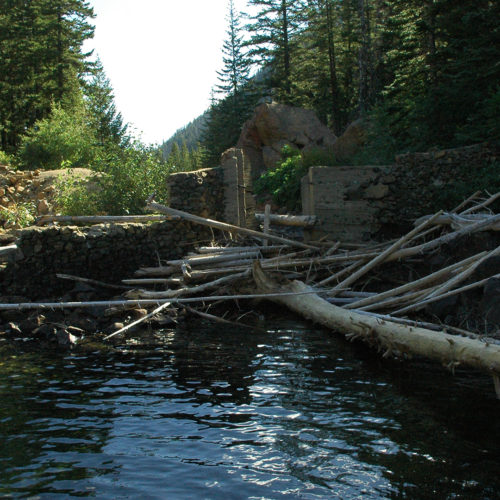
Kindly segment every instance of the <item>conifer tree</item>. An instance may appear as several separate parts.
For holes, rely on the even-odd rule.
[[[120,146],[125,146],[130,143],[130,139],[127,134],[128,124],[124,123],[121,113],[117,112],[112,88],[109,80],[106,76],[99,58],[94,65],[92,72],[92,78],[85,83],[84,88],[84,93],[91,124],[95,131],[99,145],[104,146],[108,144],[114,144]]]
[[[37,121],[48,116],[54,103],[70,106],[79,100],[81,74],[87,70],[85,61],[87,55],[82,53],[82,47],[85,40],[93,36],[93,28],[87,20],[93,17],[93,11],[85,0],[0,0],[0,89],[0,136],[2,149],[15,150],[19,144],[21,135]]]
[[[300,30],[301,24],[301,13],[304,7],[303,3],[299,0],[248,0],[248,5],[260,8],[251,18],[251,23],[246,26],[252,35],[247,44],[251,47],[250,54],[255,64],[270,68],[270,86],[278,90],[279,97],[286,101],[291,99],[292,82],[291,82],[293,58],[294,38]]]

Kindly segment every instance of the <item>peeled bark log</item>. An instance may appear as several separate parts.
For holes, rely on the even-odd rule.
[[[473,339],[455,336],[442,332],[437,332],[422,328],[399,324],[344,309],[331,304],[316,294],[306,294],[300,297],[288,296],[274,297],[273,301],[284,305],[301,315],[345,335],[349,339],[361,339],[373,346],[385,351],[384,357],[392,354],[405,355],[416,355],[439,361],[452,370],[459,365],[474,367],[496,376],[500,375],[500,346],[486,343]],[[304,292],[311,291],[310,287],[299,281],[283,284],[278,284],[266,274],[256,261],[253,270],[253,275],[259,291],[265,293],[286,292]]]
[[[147,209],[151,211],[157,211],[169,215],[179,216],[184,219],[192,222],[236,234],[238,233],[258,238],[264,241],[265,240],[273,241],[293,246],[310,249],[317,249],[316,247],[304,243],[273,235],[263,233],[242,227],[236,226],[222,222],[202,217],[175,209],[153,202],[149,202],[147,205]]]
[[[310,227],[316,224],[317,220],[317,216],[305,215],[291,215],[269,214],[269,220],[271,224],[300,227]],[[255,213],[256,219],[260,222],[265,222],[266,215],[262,213]]]

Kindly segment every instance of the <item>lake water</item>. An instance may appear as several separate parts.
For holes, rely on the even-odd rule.
[[[495,399],[491,378],[462,371],[454,377],[437,365],[421,363],[402,364],[380,360],[363,346],[349,344],[335,334],[293,321],[267,325],[268,333],[194,323],[187,329],[163,333],[161,344],[137,348],[129,347],[119,352],[49,352],[27,346],[15,349],[0,343],[0,402],[0,497],[61,499],[73,497],[167,499],[256,499],[377,498],[500,499],[500,402]]]

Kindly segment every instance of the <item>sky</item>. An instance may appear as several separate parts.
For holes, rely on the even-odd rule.
[[[176,130],[186,125],[209,107],[211,90],[217,82],[217,71],[222,68],[222,47],[227,27],[227,17],[228,0],[88,0],[96,15],[94,38],[86,43],[84,50],[92,50],[101,59],[105,72],[113,87],[117,109],[146,144],[159,144],[170,137]],[[246,0],[234,0],[236,8],[241,11],[246,9]]]

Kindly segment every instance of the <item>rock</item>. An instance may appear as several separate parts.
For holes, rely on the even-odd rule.
[[[351,123],[344,132],[337,140],[333,146],[333,151],[337,160],[344,160],[350,158],[361,150],[366,140],[366,128],[365,123],[361,118]]]
[[[44,215],[48,214],[50,210],[50,206],[46,199],[42,199],[38,201],[37,206],[37,211],[39,215]]]
[[[57,331],[57,336],[56,336],[58,344],[61,346],[68,347],[72,345],[76,344],[77,340],[77,337],[76,337],[70,333],[65,329]]]
[[[265,156],[262,149],[269,148],[279,152],[283,144],[288,144],[299,149],[317,147],[329,148],[333,146],[337,140],[335,135],[319,120],[314,111],[275,103],[263,103],[256,108],[251,119],[244,124],[242,132],[236,146],[242,149],[251,162],[253,172],[259,174],[265,169],[274,168],[277,157],[267,149]]]
[[[365,198],[372,199],[381,199],[385,197],[389,192],[389,188],[387,185],[383,184],[378,184],[371,186],[365,190],[364,195]]]

